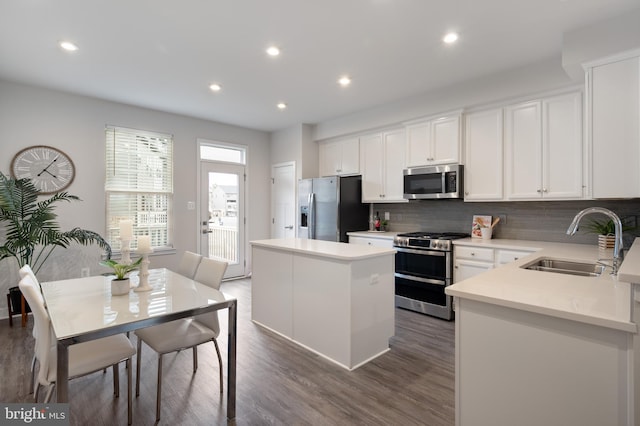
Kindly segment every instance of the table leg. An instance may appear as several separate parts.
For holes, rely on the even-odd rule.
[[[25,327],[27,322],[26,302],[24,297],[25,296],[21,294],[21,311],[22,327]]]
[[[57,366],[56,387],[57,403],[68,403],[68,346],[58,340],[57,347]]]
[[[234,301],[228,308],[229,313],[228,326],[228,358],[227,362],[228,366],[227,401],[227,418],[231,420],[235,418],[236,410],[236,349],[237,319],[237,301]]]

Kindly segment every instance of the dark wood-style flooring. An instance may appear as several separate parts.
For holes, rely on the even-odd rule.
[[[191,350],[164,356],[164,374],[161,425],[412,425],[449,426],[454,424],[454,323],[400,309],[396,309],[396,333],[391,342],[391,350],[360,368],[350,372],[298,346],[250,321],[250,279],[223,282],[221,290],[238,298],[237,393],[237,415],[235,421],[226,422],[226,397],[219,394],[217,358],[213,344],[199,346],[199,370],[193,376]],[[127,425],[126,376],[121,366],[121,398],[113,398],[111,371],[106,374],[98,373],[70,381],[71,425]],[[30,317],[28,328],[22,328],[19,321],[10,329],[7,320],[0,321],[0,360],[2,371],[0,382],[0,402],[32,402],[32,396],[29,392],[30,364],[33,347],[31,332],[33,321]],[[152,350],[143,345],[141,395],[133,403],[133,423],[138,426],[155,424],[156,355]],[[226,364],[226,310],[220,316],[223,333],[219,339],[223,359]]]

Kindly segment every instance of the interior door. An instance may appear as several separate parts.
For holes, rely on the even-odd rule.
[[[296,200],[295,195],[295,180],[294,175],[295,171],[294,163],[287,163],[272,166],[272,215],[271,238],[291,238],[295,237]]]
[[[201,166],[201,201],[200,205],[202,222],[201,231],[201,244],[200,253],[204,256],[229,262],[224,278],[245,276],[245,216],[244,212],[245,166],[238,164],[217,163],[202,161]]]

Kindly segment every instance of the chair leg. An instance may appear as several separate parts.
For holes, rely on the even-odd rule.
[[[161,402],[161,398],[162,376],[162,354],[158,354],[158,362],[157,385],[157,390],[156,413],[156,422],[160,421]]]
[[[220,388],[220,392],[222,395],[223,391],[223,367],[221,355],[218,344],[216,339],[214,337],[213,341],[215,346],[218,359],[219,363],[219,370]]]
[[[38,383],[35,384],[34,395],[34,402],[37,403],[38,401],[38,397],[40,385],[39,381]]]
[[[45,397],[44,402],[46,404],[50,402],[53,392],[55,388],[55,383],[51,383]]]
[[[7,301],[9,317],[9,324],[11,328],[13,325],[13,321],[12,317],[13,313],[11,306],[10,294],[7,294]]]
[[[119,380],[119,363],[117,363],[112,366],[113,370],[113,374],[114,392],[115,397],[118,398],[119,396],[119,391],[120,387]]]
[[[193,373],[195,374],[196,370],[197,372],[198,365],[197,346],[193,346],[192,350],[193,354]]]
[[[138,339],[137,346],[137,355],[136,376],[136,397],[138,397],[140,393],[140,375],[141,361],[142,341],[139,337]]]
[[[35,377],[36,359],[35,354],[33,355],[31,366],[31,381],[30,383],[31,387],[30,394],[35,388]]]
[[[132,363],[132,356],[126,360],[127,380],[127,396],[128,402],[127,400],[128,418],[128,425],[132,425]]]

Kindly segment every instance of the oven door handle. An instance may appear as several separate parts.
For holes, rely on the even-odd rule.
[[[445,257],[448,252],[444,251],[421,250],[410,249],[398,247],[394,247],[397,251],[398,252],[415,254],[422,255],[436,256],[441,257]]]
[[[417,277],[413,275],[408,275],[399,273],[395,273],[394,276],[399,278],[403,278],[408,280],[413,281],[421,282],[430,284],[439,285],[446,287],[447,285],[446,281],[430,279],[425,278]]]

